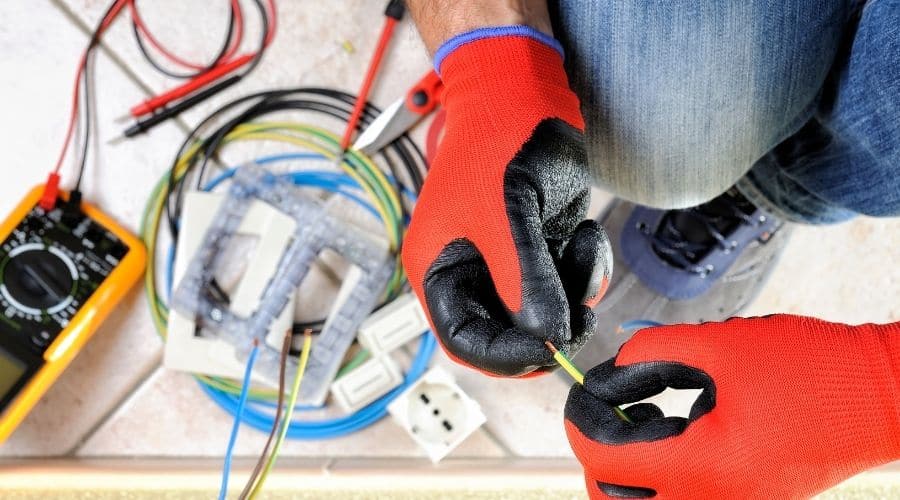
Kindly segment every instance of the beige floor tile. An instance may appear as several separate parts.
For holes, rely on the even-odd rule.
[[[828,320],[852,323],[900,321],[900,220],[861,218],[851,222],[827,227],[797,227],[776,271],[756,301],[747,311],[747,315],[760,315],[781,312],[815,316]]]

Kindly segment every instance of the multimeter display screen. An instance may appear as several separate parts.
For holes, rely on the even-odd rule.
[[[27,367],[25,363],[14,357],[9,353],[0,348],[0,400],[4,399],[7,394],[16,384],[26,371]]]

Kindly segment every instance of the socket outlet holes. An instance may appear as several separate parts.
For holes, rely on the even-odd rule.
[[[419,386],[411,397],[408,409],[408,420],[411,426],[410,431],[420,439],[432,443],[441,443],[448,446],[458,438],[466,429],[467,408],[459,392],[452,387],[444,384],[424,383]]]

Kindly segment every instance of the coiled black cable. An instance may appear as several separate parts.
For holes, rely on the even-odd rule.
[[[195,171],[194,178],[197,186],[202,186],[210,160],[214,159],[225,137],[239,125],[272,113],[290,111],[314,112],[344,121],[349,118],[356,98],[352,95],[338,90],[323,88],[297,88],[263,91],[236,99],[220,107],[200,122],[188,135],[178,150],[170,168],[173,174],[178,162],[187,149],[199,141],[201,153],[190,157],[187,174]],[[378,154],[398,184],[405,176],[411,184],[409,188],[417,194],[421,189],[427,167],[423,152],[407,134],[403,134]],[[175,182],[175,175],[170,175],[167,187],[165,213],[172,239],[178,241],[178,222],[181,214],[185,188],[189,175],[183,176],[181,181]],[[359,121],[359,128],[363,129],[380,114],[380,109],[368,103]],[[201,133],[213,123],[226,117],[233,109],[237,112],[201,139]],[[405,217],[409,215],[409,206],[405,203],[403,207]]]

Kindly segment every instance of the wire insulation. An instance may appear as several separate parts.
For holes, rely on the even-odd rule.
[[[304,335],[304,341],[302,350],[288,404],[284,422],[282,422],[279,435],[269,459],[260,476],[256,484],[250,493],[249,498],[254,499],[258,496],[269,474],[274,466],[288,431],[289,423],[292,418],[294,409],[296,405],[300,387],[308,360],[311,348],[312,340],[311,330],[307,329]]]
[[[583,385],[585,376],[569,358],[564,353],[560,351],[549,341],[545,341],[545,344],[552,354],[554,359],[560,366],[574,381],[580,385]],[[613,406],[613,410],[619,418],[628,423],[632,423],[632,421],[624,411],[618,406]]]
[[[251,351],[247,363],[237,409],[234,422],[229,439],[224,460],[223,471],[219,495],[219,500],[224,500],[227,494],[233,451],[236,441],[243,413],[245,409],[251,381],[252,370],[259,353],[259,348],[256,344]]]
[[[87,162],[94,127],[93,118],[93,98],[98,95],[95,90],[93,62],[95,51],[107,29],[127,6],[131,15],[131,22],[139,50],[151,66],[168,76],[192,79],[177,89],[149,99],[132,110],[143,114],[155,111],[178,99],[185,98],[176,109],[159,111],[152,122],[142,123],[139,130],[144,131],[213,95],[228,86],[204,89],[239,68],[245,68],[239,77],[245,77],[258,65],[266,48],[273,39],[277,16],[274,0],[251,0],[258,10],[262,27],[259,47],[253,53],[232,57],[238,49],[244,32],[244,20],[238,0],[229,0],[230,10],[228,27],[225,39],[212,63],[204,67],[190,63],[180,58],[163,46],[146,26],[137,9],[135,0],[114,0],[102,15],[87,44],[76,67],[69,118],[61,149],[47,182],[41,204],[45,208],[52,208],[56,199],[60,172],[65,161],[77,129],[81,135],[81,151],[76,160],[77,169],[73,191],[78,199]],[[170,61],[198,70],[190,74],[176,74],[157,63],[144,44],[144,39]]]
[[[267,461],[268,455],[282,420],[282,415],[284,408],[284,397],[286,370],[288,356],[290,352],[292,340],[292,335],[290,331],[286,331],[284,336],[281,354],[279,375],[278,396],[276,411],[271,431],[268,436],[262,452],[245,486],[239,496],[242,499],[247,497],[257,481],[257,479]]]

